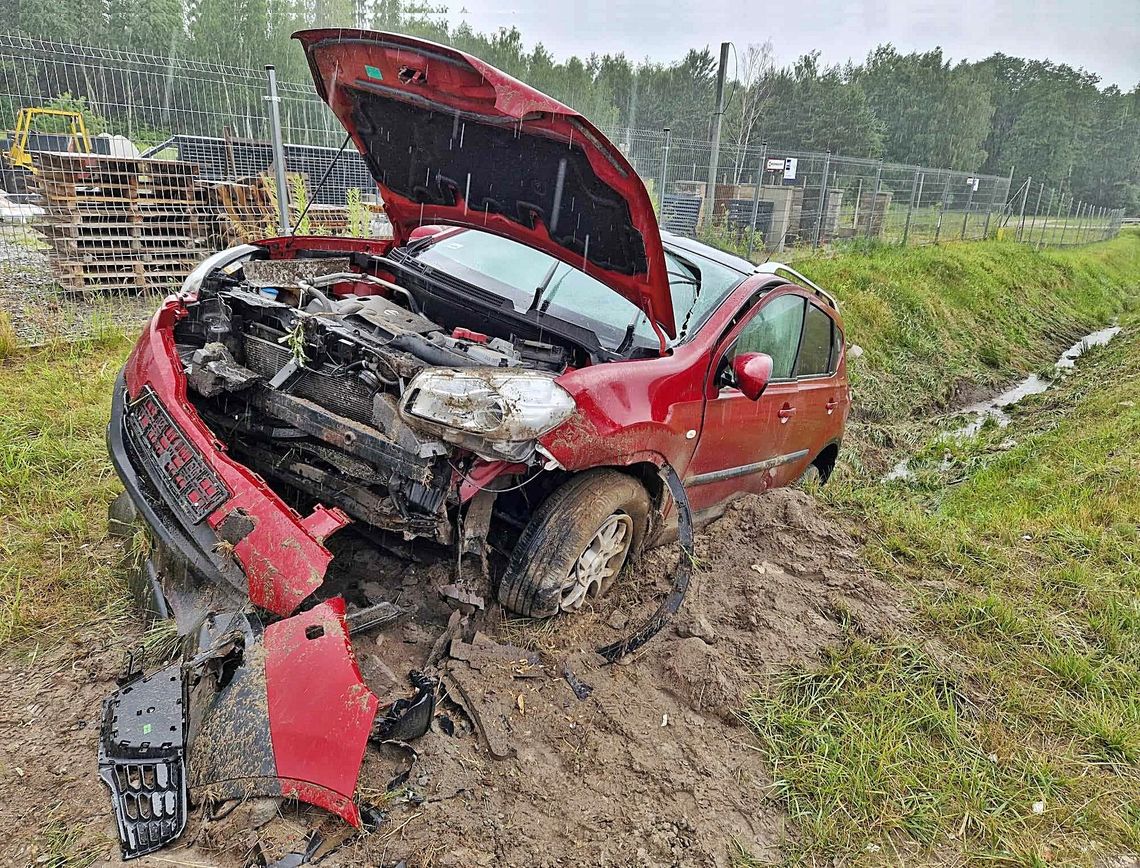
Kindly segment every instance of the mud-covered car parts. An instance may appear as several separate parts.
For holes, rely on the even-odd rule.
[[[391,240],[294,237],[269,239],[213,255],[163,304],[132,351],[114,393],[108,447],[128,499],[152,538],[137,587],[154,613],[173,616],[183,636],[198,636],[197,649],[164,685],[171,738],[152,743],[120,723],[144,682],[109,700],[102,755],[129,854],[175,834],[185,818],[184,784],[188,800],[289,794],[359,823],[353,791],[367,738],[406,738],[430,722],[435,695],[423,678],[378,717],[379,699],[359,680],[346,625],[391,623],[394,603],[349,611],[329,572],[337,542],[354,533],[444,544],[486,559],[492,538],[515,549],[494,594],[518,614],[539,617],[592,604],[640,544],[680,537],[683,551],[671,593],[647,623],[598,651],[618,660],[651,639],[682,602],[692,565],[692,531],[739,495],[788,484],[814,465],[825,478],[835,460],[850,403],[841,320],[835,299],[790,268],[750,263],[693,241],[661,234],[648,193],[621,151],[579,114],[462,52],[407,37],[348,29],[300,32],[317,89],[349,131],[376,181],[394,232]],[[164,789],[139,790],[111,761],[164,763]],[[595,526],[569,536],[550,503],[610,503],[589,513]],[[559,575],[542,574],[541,563],[557,564]],[[162,819],[141,831],[129,823]]]
[[[296,615],[262,626],[257,617],[244,613],[210,614],[198,630],[198,652],[149,676],[130,679],[105,701],[99,753],[99,774],[111,790],[124,860],[152,852],[177,838],[185,828],[189,801],[218,803],[257,797],[288,797],[324,808],[357,828],[362,824],[362,809],[355,799],[357,778],[368,740],[413,740],[428,730],[435,708],[435,682],[417,672],[410,675],[412,696],[397,698],[383,706],[363,682],[351,648],[343,600],[335,598]]]

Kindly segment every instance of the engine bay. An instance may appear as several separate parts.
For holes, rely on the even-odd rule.
[[[574,403],[552,380],[571,366],[590,364],[596,357],[588,345],[537,340],[523,328],[503,327],[503,312],[477,298],[463,305],[447,287],[425,287],[430,279],[400,268],[383,268],[382,257],[355,254],[282,260],[250,258],[215,269],[205,276],[173,333],[187,381],[189,398],[205,423],[236,459],[261,475],[289,501],[303,507],[319,502],[340,508],[354,519],[379,529],[449,543],[454,539],[455,509],[460,503],[457,483],[481,464],[511,464],[507,482],[540,470],[546,461],[536,441],[542,423],[572,413]],[[532,395],[541,413],[562,413],[533,421]]]

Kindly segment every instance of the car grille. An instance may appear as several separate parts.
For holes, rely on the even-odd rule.
[[[193,446],[187,440],[149,387],[144,387],[138,399],[128,405],[125,417],[125,431],[141,461],[147,466],[151,476],[159,482],[171,496],[174,503],[196,524],[212,512],[229,498],[229,493],[222,481]]]
[[[373,391],[356,377],[305,368],[282,390],[292,395],[312,401],[337,414],[365,424],[373,425]],[[246,366],[269,380],[290,361],[291,353],[287,348],[272,341],[246,334],[244,344]]]

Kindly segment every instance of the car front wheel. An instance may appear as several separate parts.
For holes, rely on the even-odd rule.
[[[499,601],[515,613],[530,617],[545,617],[580,609],[589,599],[607,593],[632,554],[637,552],[644,538],[650,506],[648,492],[635,478],[616,470],[600,469],[581,473],[557,488],[535,513],[518,540],[498,590]]]

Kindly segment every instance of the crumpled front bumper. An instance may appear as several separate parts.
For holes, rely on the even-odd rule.
[[[258,797],[291,797],[323,808],[360,828],[362,812],[353,795],[369,738],[414,738],[426,731],[434,712],[435,684],[415,677],[416,698],[396,700],[378,721],[379,700],[363,682],[353,653],[342,599],[335,598],[263,628],[255,616],[240,612],[209,616],[201,626],[196,655],[144,678],[136,673],[105,701],[99,753],[99,774],[110,788],[125,860],[152,852],[177,838],[185,828],[190,802],[221,802]]]
[[[303,517],[287,505],[262,478],[234,458],[206,426],[188,400],[186,378],[173,341],[173,323],[186,312],[176,299],[168,299],[139,339],[114,388],[107,440],[112,463],[135,507],[152,532],[200,577],[227,586],[262,610],[282,617],[292,615],[322,584],[332,555],[323,542],[351,521],[342,511],[318,506]]]

